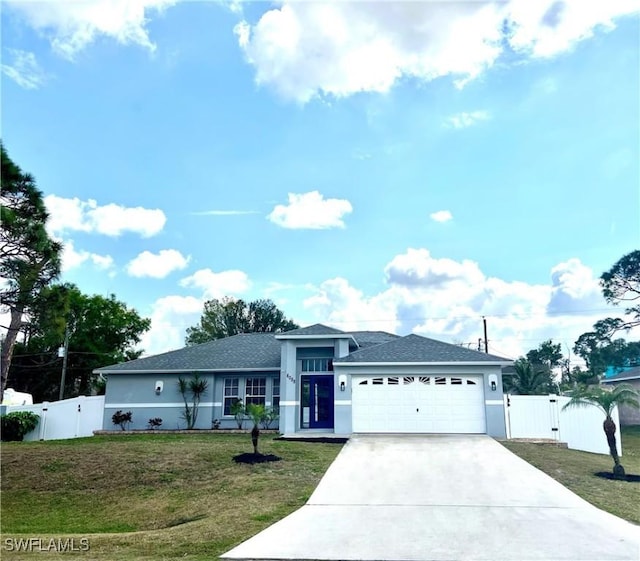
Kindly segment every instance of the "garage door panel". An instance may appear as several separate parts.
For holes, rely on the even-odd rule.
[[[352,402],[353,412],[353,432],[461,433],[486,433],[486,425],[484,405],[484,393],[481,376],[444,375],[442,376],[413,376],[395,377],[391,376],[363,377],[354,377]]]

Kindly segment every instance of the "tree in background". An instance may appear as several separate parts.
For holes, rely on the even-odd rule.
[[[623,302],[632,302],[636,303],[625,309],[625,314],[631,317],[626,321],[621,321],[616,325],[616,329],[629,329],[640,325],[640,250],[634,250],[621,258],[607,271],[601,275],[600,280],[603,295],[608,303],[618,305]]]
[[[93,374],[93,370],[100,367],[137,358],[143,351],[134,349],[150,326],[150,320],[139,316],[137,312],[116,299],[115,294],[109,297],[84,295],[74,284],[60,284],[49,287],[41,292],[40,296],[34,303],[29,324],[24,327],[24,342],[16,343],[16,351],[9,375],[12,386],[21,391],[32,393],[37,401],[57,399],[61,381],[62,359],[58,357],[58,352],[68,328],[68,354],[65,396],[86,395],[91,393],[97,382],[97,375]]]
[[[584,360],[591,376],[598,378],[603,375],[608,367],[619,369],[626,367],[640,366],[640,342],[628,341],[621,338],[613,339],[613,334],[617,331],[616,327],[622,320],[611,318],[606,318],[595,323],[592,331],[584,333],[575,341],[574,352]]]
[[[187,328],[186,344],[189,346],[242,333],[261,332],[271,332],[276,333],[298,328],[299,326],[285,317],[284,313],[270,300],[262,299],[247,303],[243,300],[226,297],[221,300],[216,299],[205,301],[204,310],[198,325]]]
[[[567,365],[562,353],[560,343],[555,344],[549,339],[541,343],[538,347],[527,352],[526,358],[534,370],[544,372],[550,383],[549,387],[557,388],[557,384],[555,384],[555,374],[554,370]]]
[[[551,372],[555,368],[561,366],[563,360],[563,356],[560,343],[554,344],[550,338],[549,340],[542,342],[537,349],[530,350],[526,355],[527,360],[532,364],[540,367],[544,367],[547,371]]]
[[[2,346],[0,361],[0,401],[6,387],[15,344],[23,322],[23,316],[29,313],[41,290],[51,283],[60,274],[61,244],[51,239],[47,233],[45,227],[48,215],[41,192],[37,188],[33,176],[24,173],[9,157],[4,147],[0,144],[1,158],[0,191],[0,278],[7,280],[0,292],[3,311],[10,311],[10,320]]]
[[[503,381],[504,391],[508,393],[523,395],[545,395],[558,392],[558,388],[553,379],[553,375],[550,370],[533,364],[525,358],[521,357],[514,362],[514,373],[511,375],[503,375]]]

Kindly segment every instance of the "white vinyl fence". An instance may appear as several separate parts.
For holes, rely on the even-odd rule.
[[[55,402],[44,402],[39,404],[19,406],[6,406],[6,413],[21,411],[30,411],[40,416],[39,425],[25,436],[24,440],[29,441],[63,439],[68,439],[89,436],[93,436],[93,431],[102,429],[104,405],[105,400],[104,396],[95,396],[87,397],[82,396]]]
[[[507,438],[551,439],[560,442],[566,442],[569,448],[608,455],[609,451],[603,427],[605,416],[601,410],[594,406],[564,409],[564,405],[570,401],[569,397],[553,395],[543,396],[535,396],[505,395],[505,418],[507,430]],[[618,453],[622,456],[622,447],[619,432],[619,420],[617,407],[612,413],[612,417],[618,428],[616,438]]]

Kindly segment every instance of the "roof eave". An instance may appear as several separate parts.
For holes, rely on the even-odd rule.
[[[130,373],[143,374],[163,374],[182,373],[205,372],[210,372],[214,373],[219,372],[253,372],[258,371],[262,372],[267,371],[280,371],[281,367],[257,367],[235,368],[199,368],[177,369],[107,369],[109,367],[93,370],[93,373],[98,374],[126,374]]]
[[[640,380],[640,375],[633,375],[635,376],[631,376],[619,378],[613,378],[605,379],[601,380],[601,383],[609,383],[625,381],[629,381]]]
[[[513,361],[444,361],[422,362],[394,362],[390,361],[380,362],[357,362],[353,361],[345,362],[335,362],[334,360],[333,366],[362,366],[366,367],[377,366],[504,366],[513,364]]]

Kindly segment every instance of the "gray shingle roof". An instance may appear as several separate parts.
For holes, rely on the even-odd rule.
[[[334,361],[338,363],[343,362],[347,363],[396,362],[453,362],[511,362],[509,359],[468,349],[463,347],[412,334],[379,345],[373,346],[356,351],[345,357]]]
[[[340,335],[346,334],[344,331],[323,325],[324,324],[315,324],[310,326],[296,329],[284,332],[278,334],[280,338],[285,338],[290,335],[298,336],[305,335],[303,336],[324,335],[331,335],[335,334]]]
[[[619,381],[640,379],[640,367],[635,367],[606,378],[601,381],[604,383]]]
[[[174,371],[197,370],[201,371],[212,370],[253,368],[257,370],[265,368],[279,368],[281,359],[281,343],[275,338],[273,333],[245,333],[165,353],[97,369],[98,373],[126,373],[140,371]]]
[[[355,331],[353,332],[349,332],[355,339],[361,349],[375,345],[382,344],[392,341],[399,338],[400,336],[382,331]]]
[[[279,369],[281,358],[281,344],[274,333],[246,333],[127,362],[95,369],[97,373],[173,372],[249,369]],[[506,359],[435,340],[413,335],[403,337],[380,331],[375,332],[361,331],[347,333],[319,324],[306,328],[298,329],[287,333],[302,335],[352,335],[358,342],[360,349],[335,362],[511,362]]]

